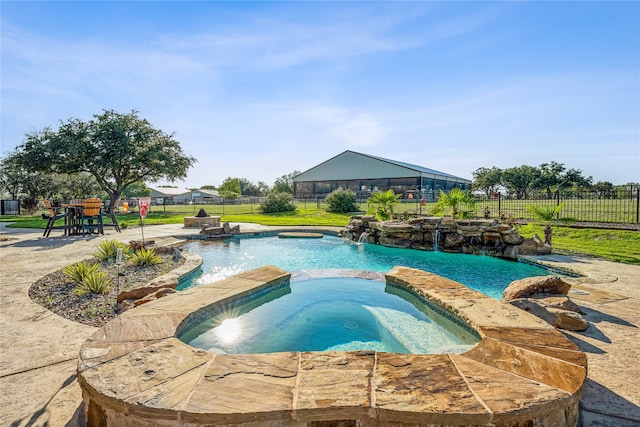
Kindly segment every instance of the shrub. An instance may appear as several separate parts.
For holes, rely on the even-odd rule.
[[[461,190],[460,188],[455,187],[447,193],[441,189],[439,197],[435,206],[431,211],[432,214],[437,215],[445,215],[447,210],[451,209],[451,217],[461,219],[467,219],[475,217],[476,203],[470,192]]]
[[[122,249],[124,259],[128,258],[132,249],[126,244],[121,242],[120,242],[115,239],[110,239],[99,242],[97,250],[94,256],[102,260],[111,262],[115,260],[117,256],[117,251],[119,248]]]
[[[368,214],[374,213],[378,220],[385,220],[394,219],[394,210],[399,201],[400,194],[396,194],[392,189],[382,192],[374,192],[366,201],[372,205],[368,210]]]
[[[163,262],[163,258],[156,253],[154,248],[142,248],[130,255],[130,259],[131,263],[137,266],[142,266],[158,264]]]
[[[76,282],[81,283],[87,277],[91,275],[96,273],[100,268],[100,264],[89,264],[82,262],[72,264],[66,267],[61,271],[66,275]]]
[[[356,194],[352,190],[346,189],[338,188],[326,197],[327,208],[326,211],[336,213],[345,213],[357,211],[358,209]]]
[[[260,205],[259,209],[264,213],[288,212],[295,211],[295,206],[293,202],[293,198],[291,194],[287,193],[271,193]]]
[[[75,291],[76,294],[82,296],[90,293],[101,294],[105,294],[110,291],[112,284],[111,278],[104,271],[96,271],[85,276],[81,283],[76,286]]]
[[[560,212],[564,206],[564,201],[556,206],[544,206],[530,205],[525,208],[533,215],[536,220],[548,222],[553,220],[558,217]]]

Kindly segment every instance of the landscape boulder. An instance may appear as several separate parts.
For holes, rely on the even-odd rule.
[[[117,301],[119,303],[125,300],[139,300],[157,292],[162,289],[167,288],[175,289],[178,285],[179,279],[175,274],[166,274],[155,279],[144,286],[122,291],[118,294]]]
[[[571,285],[563,280],[560,276],[538,276],[534,277],[530,277],[514,281],[503,291],[502,299],[505,303],[515,299],[538,294],[556,294],[567,295],[571,287]]]
[[[540,299],[528,298],[521,298],[510,301],[511,304],[538,317],[547,322],[556,328],[575,331],[582,331],[588,328],[588,323],[581,314],[573,311],[546,307],[542,304]]]
[[[584,312],[567,295],[571,285],[558,276],[543,276],[541,277],[531,277],[514,281],[504,291],[502,297],[503,301],[507,302],[544,320],[553,326],[562,329],[577,331],[585,330],[588,326],[588,322],[583,317]]]

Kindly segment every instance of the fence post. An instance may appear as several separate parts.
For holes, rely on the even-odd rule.
[[[501,199],[502,197],[501,192],[498,192],[498,218],[502,217],[501,216],[502,209],[501,208]]]
[[[636,190],[636,223],[639,223],[640,221],[640,188],[639,186]]]

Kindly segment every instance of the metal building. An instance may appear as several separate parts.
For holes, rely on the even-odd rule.
[[[347,150],[340,154],[300,174],[293,178],[294,194],[298,198],[325,196],[338,188],[349,189],[355,192],[359,198],[367,198],[372,192],[383,191],[393,189],[396,194],[402,194],[408,198],[419,197],[430,200],[438,197],[440,189],[447,191],[455,187],[470,191],[472,181],[449,174],[424,167]]]

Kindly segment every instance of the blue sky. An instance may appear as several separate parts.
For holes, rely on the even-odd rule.
[[[199,159],[184,182],[173,183],[181,188],[220,184],[229,175],[272,184],[276,178],[296,170],[303,171],[348,149],[416,164],[471,179],[478,167],[536,165],[554,160],[594,178],[615,183],[640,182],[640,2],[270,2],[156,2],[144,1],[82,2],[1,1],[1,154],[5,154],[22,142],[25,134],[73,118],[87,120],[104,109],[128,112],[135,109],[154,126],[174,135],[187,153]]]

